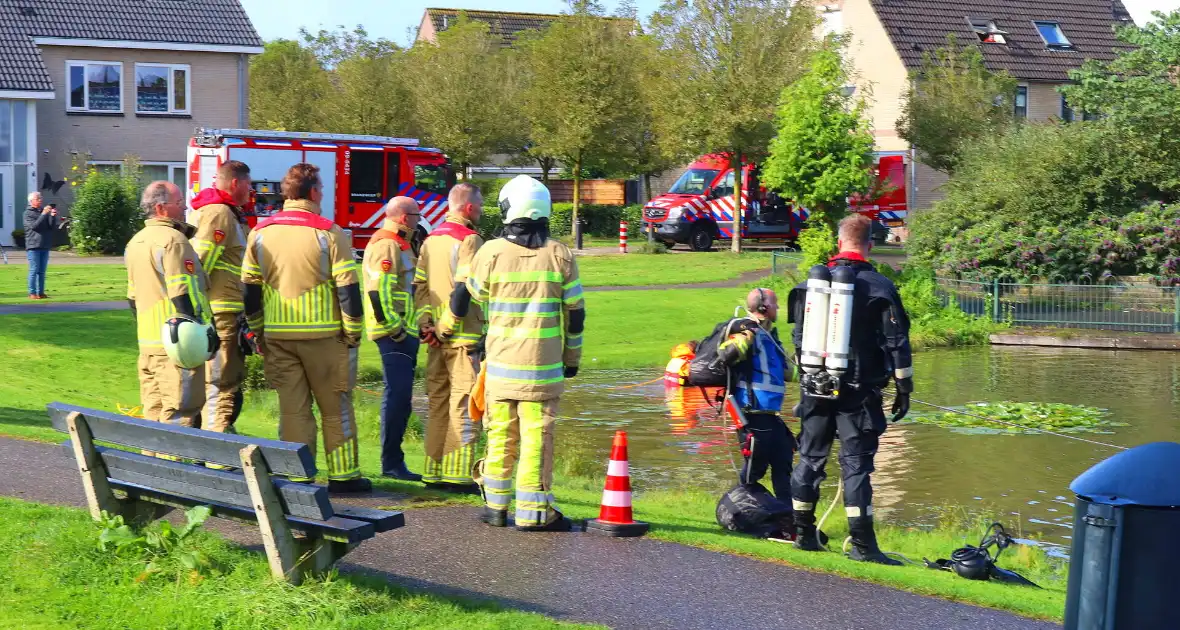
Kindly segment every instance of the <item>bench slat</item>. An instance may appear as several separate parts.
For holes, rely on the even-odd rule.
[[[333,505],[336,516],[372,523],[377,533],[390,531],[405,526],[404,513],[379,510],[371,508]]]
[[[214,516],[250,523],[257,523],[257,518],[252,508],[246,508],[171,494],[134,484],[110,479],[112,490],[129,498],[167,506],[186,508],[202,505],[210,507]],[[309,534],[318,534],[331,541],[347,543],[358,543],[373,537],[376,528],[371,523],[334,516],[324,520],[317,520],[287,515],[286,519],[291,529]]]
[[[301,444],[206,431],[140,419],[62,403],[50,403],[47,408],[53,428],[68,433],[66,418],[72,412],[79,412],[84,416],[95,440],[229,466],[241,467],[240,450],[251,444],[260,446],[271,473],[299,477],[314,477],[316,473],[314,458],[306,445]]]

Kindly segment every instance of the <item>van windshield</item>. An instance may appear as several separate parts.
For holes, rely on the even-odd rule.
[[[415,187],[419,189],[442,195],[446,195],[449,189],[448,174],[449,169],[443,165],[414,165]]]
[[[708,186],[716,177],[719,172],[718,170],[704,169],[689,169],[682,175],[670,189],[668,193],[679,194],[703,194]]]

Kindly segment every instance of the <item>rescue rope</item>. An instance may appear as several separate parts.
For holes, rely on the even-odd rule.
[[[120,403],[116,402],[115,406],[118,413],[125,416],[129,416],[139,418],[143,418],[141,405],[127,407]]]
[[[911,398],[911,402],[920,404],[947,412],[953,413],[1006,426],[1023,430],[1027,430],[1064,438],[1118,450],[1128,450],[1128,447],[1116,445],[1071,435],[1009,422],[986,416],[976,414]],[[882,392],[883,396],[896,397],[893,393]]]
[[[664,379],[663,375],[654,379],[640,383],[621,386],[609,387],[608,390],[619,390],[635,388],[648,385],[654,384],[663,380]]]

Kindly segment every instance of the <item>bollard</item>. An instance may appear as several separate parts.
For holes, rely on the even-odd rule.
[[[619,244],[620,254],[627,254],[627,245],[628,225],[627,221],[624,220],[620,222],[619,231]]]
[[[1176,532],[1180,530],[1180,443],[1158,442],[1127,450],[1097,464],[1075,479],[1070,488],[1077,496],[1073,531],[1064,630],[1124,630],[1175,627],[1175,602],[1180,594],[1173,570],[1180,561],[1180,544],[1176,544]]]

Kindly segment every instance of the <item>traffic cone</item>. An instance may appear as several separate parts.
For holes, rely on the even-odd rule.
[[[617,430],[614,438],[600,510],[600,518],[588,520],[586,524],[586,531],[614,537],[640,537],[648,531],[650,524],[633,520],[626,432]]]

